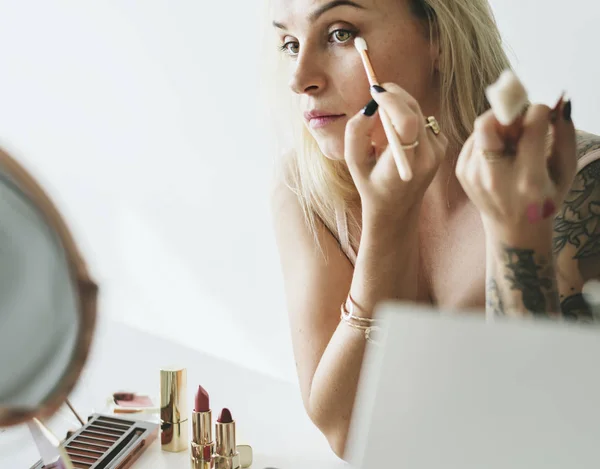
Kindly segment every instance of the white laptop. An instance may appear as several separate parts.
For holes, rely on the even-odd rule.
[[[478,315],[440,314],[439,310],[407,304],[385,304],[378,312],[387,324],[387,333],[382,347],[369,347],[366,355],[346,454],[353,467],[364,469],[387,468],[426,469],[535,469],[600,468],[600,329],[596,326],[581,326],[544,320],[495,320],[491,322]]]

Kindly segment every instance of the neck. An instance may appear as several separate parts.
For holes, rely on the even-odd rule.
[[[449,146],[444,159],[439,168],[432,182],[426,192],[424,200],[426,205],[436,209],[436,212],[441,211],[449,215],[462,207],[469,200],[455,174],[456,162],[461,149],[456,146],[453,147]]]

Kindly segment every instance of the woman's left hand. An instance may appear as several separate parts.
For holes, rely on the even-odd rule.
[[[467,195],[480,211],[486,234],[491,235],[498,241],[510,245],[530,245],[540,239],[551,239],[554,215],[563,202],[572,184],[577,168],[575,130],[570,114],[570,102],[566,101],[553,110],[543,105],[531,105],[523,117],[523,130],[516,144],[516,154],[505,155],[506,142],[503,137],[503,130],[490,109],[476,120],[474,131],[465,144],[458,158],[456,174]],[[551,126],[553,137],[552,148],[548,147]]]

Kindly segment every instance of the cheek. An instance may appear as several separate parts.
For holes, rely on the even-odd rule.
[[[343,102],[346,113],[350,116],[354,115],[368,103],[371,98],[369,88],[369,84],[365,70],[360,57],[357,52],[353,50],[338,66],[332,74],[333,85]]]

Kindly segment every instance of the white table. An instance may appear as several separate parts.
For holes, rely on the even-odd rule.
[[[348,467],[330,451],[325,439],[309,420],[304,411],[297,386],[244,368],[113,321],[107,321],[99,324],[88,365],[71,400],[84,419],[91,413],[104,411],[107,397],[117,390],[130,390],[158,397],[159,367],[175,364],[186,367],[188,371],[188,389],[189,413],[192,409],[194,393],[200,383],[210,394],[213,413],[218,413],[222,407],[229,407],[237,423],[238,442],[252,445],[254,452],[253,468],[260,469],[267,467],[282,469],[331,468]],[[32,440],[24,426],[1,431],[0,436],[0,469],[27,469],[39,458]],[[174,468],[189,468],[189,453],[185,452],[175,454],[163,452],[157,439],[145,452],[133,467],[148,469]],[[50,422],[51,429],[62,439],[67,429],[77,427],[67,421],[75,422],[63,411]]]

